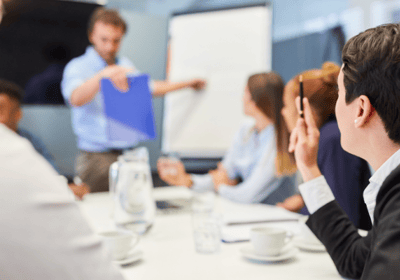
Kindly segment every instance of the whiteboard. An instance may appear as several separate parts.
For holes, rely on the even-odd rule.
[[[182,157],[221,157],[226,151],[230,145],[236,132],[246,118],[243,112],[242,99],[247,80],[249,76],[256,73],[270,71],[272,42],[271,34],[272,16],[272,7],[266,2],[265,4],[243,7],[199,12],[175,14],[171,18],[169,24],[170,45],[169,60],[169,78],[172,82],[195,78],[204,78],[207,82],[207,88],[200,92],[188,89],[168,94],[165,98],[162,144],[162,152],[177,152]]]

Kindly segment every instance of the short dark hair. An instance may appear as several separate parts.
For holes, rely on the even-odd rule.
[[[88,35],[90,35],[93,31],[94,26],[98,21],[102,22],[106,24],[110,24],[114,26],[122,28],[124,35],[127,31],[127,25],[123,18],[122,18],[117,10],[104,8],[105,7],[100,7],[95,9],[90,18],[88,25]]]
[[[4,94],[17,101],[18,101],[19,104],[21,104],[24,96],[24,92],[23,89],[16,84],[10,81],[0,79],[0,94]]]
[[[400,143],[400,41],[400,24],[388,24],[369,29],[350,39],[343,48],[342,56],[343,66],[344,83],[346,91],[346,103],[348,104],[355,100],[359,96],[364,95],[368,97],[372,105],[382,120],[389,138],[396,143]]]

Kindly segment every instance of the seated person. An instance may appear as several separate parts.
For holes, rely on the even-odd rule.
[[[243,105],[245,114],[253,118],[256,123],[245,123],[238,131],[231,146],[217,169],[212,171],[205,175],[187,174],[182,162],[159,159],[158,164],[158,170],[161,179],[171,185],[182,185],[197,191],[214,190],[222,196],[233,201],[244,203],[259,203],[276,204],[295,193],[295,175],[296,169],[293,159],[287,151],[288,137],[288,132],[280,112],[282,104],[275,101],[282,99],[284,85],[282,79],[278,74],[272,72],[250,76],[243,97]],[[241,178],[242,182],[237,181]]]
[[[111,254],[108,255],[99,237],[94,234],[84,217],[83,217],[68,188],[66,183],[43,157],[38,154],[30,143],[5,125],[0,122],[0,195],[1,199],[0,208],[0,263],[1,279],[105,279],[124,279],[111,261]]]
[[[346,278],[366,280],[367,279],[400,279],[400,164],[400,67],[399,58],[400,24],[388,24],[369,29],[350,39],[343,48],[342,57],[343,64],[338,79],[339,91],[335,109],[337,121],[341,134],[341,144],[343,149],[368,161],[375,171],[364,193],[364,198],[373,226],[366,237],[360,236],[357,229],[349,219],[336,200],[319,168],[317,157],[318,153],[319,131],[308,99],[304,97],[304,119],[299,118],[291,136],[290,151],[295,153],[296,162],[305,182],[299,188],[303,198],[311,214],[306,223],[325,246],[340,274]],[[295,103],[300,109],[300,98]],[[350,176],[351,170],[343,170]]]
[[[370,221],[366,207],[362,200],[362,192],[367,185],[370,172],[367,163],[362,159],[348,153],[343,150],[340,144],[340,132],[335,117],[335,102],[337,99],[337,79],[340,69],[339,65],[329,62],[323,64],[322,69],[317,69],[306,71],[301,74],[304,80],[303,82],[304,96],[309,99],[317,125],[320,131],[320,139],[318,155],[318,165],[322,173],[325,177],[333,193],[339,204],[356,226],[365,229],[370,229]],[[299,116],[295,104],[295,99],[299,94],[299,74],[287,83],[284,92],[284,107],[282,111],[283,115],[290,132],[294,129]],[[304,202],[300,194],[298,194],[277,205],[292,211],[300,211],[304,206]],[[302,212],[307,215],[308,213],[304,208]]]
[[[43,156],[53,167],[58,173],[59,171],[55,163],[54,157],[51,154],[47,149],[41,140],[34,136],[26,130],[20,129],[19,130],[18,125],[22,117],[21,103],[23,96],[23,92],[18,86],[13,83],[4,80],[0,80],[0,123],[5,124],[8,128],[12,130],[21,136],[29,140],[37,152]],[[89,188],[84,183],[77,185],[72,183],[68,185],[70,188],[78,198],[82,199],[85,194],[89,192]]]
[[[1,279],[70,279],[123,280],[122,275],[111,262],[111,255],[108,257],[100,239],[92,231],[73,199],[65,183],[46,160],[36,152],[28,140],[22,138],[4,124],[0,122],[0,195],[1,199],[0,208],[0,269]],[[0,22],[4,13],[3,1],[0,0]],[[0,111],[16,112],[8,106],[1,106]],[[2,119],[8,119],[2,115]]]

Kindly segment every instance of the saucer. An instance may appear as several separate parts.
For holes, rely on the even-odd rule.
[[[325,246],[321,243],[313,243],[307,242],[304,238],[300,236],[295,236],[292,241],[295,246],[300,249],[305,251],[320,252],[326,252],[326,250]]]
[[[248,244],[240,250],[243,256],[248,259],[257,261],[270,262],[277,262],[287,260],[294,257],[299,251],[298,249],[290,245],[287,249],[286,249],[279,255],[275,256],[271,256],[259,255],[254,252],[254,249],[252,244]]]
[[[134,252],[128,254],[128,255],[125,259],[119,260],[114,260],[113,263],[119,265],[125,265],[133,263],[138,261],[142,259],[143,255],[143,252],[139,250],[135,251],[132,251]]]

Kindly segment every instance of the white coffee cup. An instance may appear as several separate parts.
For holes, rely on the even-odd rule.
[[[139,240],[139,236],[131,231],[121,230],[112,230],[114,231],[109,231],[98,233],[103,238],[105,246],[108,248],[112,255],[112,260],[121,260],[125,259],[128,255],[129,251],[131,251],[138,242]]]
[[[285,246],[291,241],[293,235],[288,235],[288,233],[285,229],[277,228],[258,227],[251,229],[250,234],[250,240],[254,248],[254,252],[258,255],[271,256],[275,256],[280,254]]]
[[[299,220],[301,231],[301,235],[303,239],[304,242],[307,243],[315,245],[322,245],[322,244],[319,240],[314,234],[308,227],[306,224],[307,219],[308,221],[308,216],[304,216],[306,217],[301,217]]]

